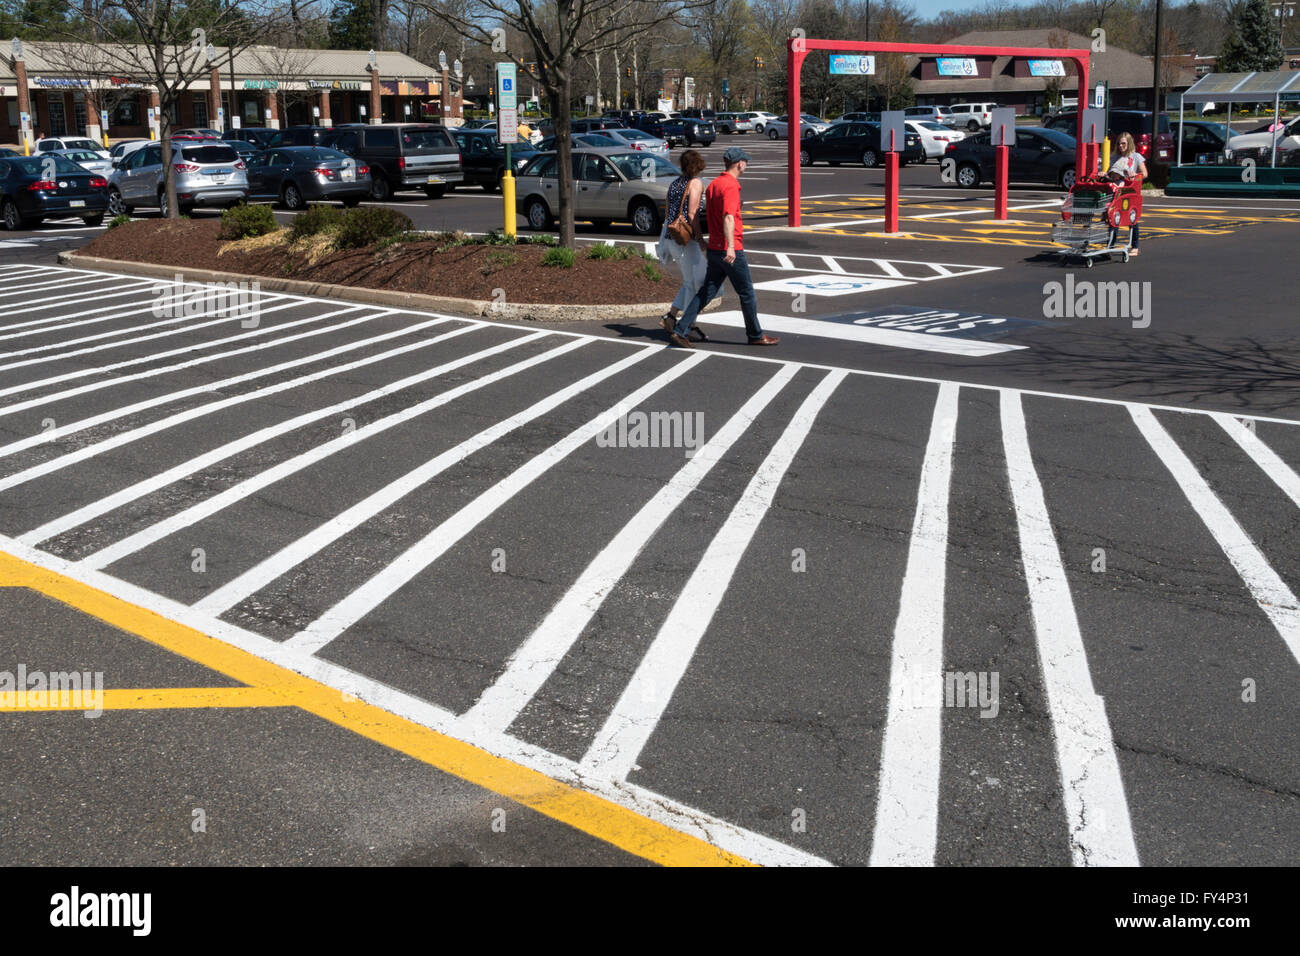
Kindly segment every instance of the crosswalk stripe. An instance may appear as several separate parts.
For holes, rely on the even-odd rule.
[[[888,703],[870,863],[874,866],[933,866],[937,839],[939,803],[942,674],[944,649],[944,608],[948,539],[948,509],[958,405],[959,387],[949,382],[939,388],[921,474],[907,562],[893,638]]]
[[[712,621],[744,553],[772,503],[783,478],[813,426],[819,412],[848,373],[838,369],[825,375],[807,396],[752,477],[721,529],[717,532],[606,721],[590,745],[582,761],[583,768],[605,780],[623,780],[631,772],[688,667],[703,636]]]
[[[494,731],[505,731],[559,665],[616,584],[621,580],[652,536],[706,476],[797,372],[797,366],[786,366],[779,369],[641,509],[600,552],[532,634],[510,658],[503,672],[464,716],[466,720]]]
[[[215,513],[298,471],[317,463],[335,453],[500,380],[532,367],[556,355],[588,343],[578,338],[558,348],[472,380],[322,444],[267,469],[136,533],[84,558],[81,563],[92,568],[102,568],[175,532]],[[458,361],[462,365],[498,354],[546,336],[547,332],[537,331],[508,341]]]
[[[698,353],[676,362],[673,366],[573,431],[484,492],[418,541],[366,582],[332,607],[313,623],[289,639],[288,644],[315,654],[398,590],[520,491],[617,420],[627,408],[636,406],[701,363],[706,356]],[[646,354],[659,353],[658,347],[647,347]]]
[[[32,447],[60,439],[68,435],[184,398],[206,394],[291,369],[315,363],[390,340],[445,324],[449,318],[438,318],[360,340],[221,380],[160,395],[50,429],[0,447],[0,457],[7,457]],[[273,385],[234,395],[142,425],[25,471],[0,479],[0,491],[49,472],[36,470],[52,464],[54,470],[154,433],[165,428],[291,388],[337,374],[479,329],[481,325],[469,324],[443,335],[349,363],[331,367]]]
[[[383,310],[340,323],[297,333],[292,335],[182,362],[120,376],[116,376],[0,407],[0,417],[100,390],[238,356],[279,347],[292,342],[333,332],[394,314],[392,310]],[[26,390],[55,381],[62,381],[86,375],[115,371],[119,368],[157,359],[157,354],[126,362],[94,368],[16,387],[15,390]],[[314,316],[310,319],[257,331],[279,331],[307,321],[316,322],[359,310],[363,307],[348,307],[332,313]],[[11,390],[0,390],[1,396]],[[193,349],[181,349],[182,354]],[[206,343],[193,348],[206,347]]]
[[[1265,613],[1296,660],[1300,663],[1300,603],[1245,531],[1149,409],[1133,406],[1129,411],[1138,428],[1166,467],[1245,584],[1261,610]]]
[[[197,456],[51,521],[19,537],[20,541],[31,544],[41,542],[242,452],[329,416],[352,410],[415,384],[443,375],[497,352],[486,349],[421,372],[351,399],[313,410],[259,430]],[[176,425],[182,421],[213,413],[211,406],[202,406],[68,454],[0,481],[0,490],[28,481],[40,474],[71,464],[67,459],[81,460]],[[335,375],[416,350],[443,344],[448,340],[477,330],[475,326],[464,326],[425,341],[415,343],[355,362],[335,367],[212,404],[227,407],[254,397],[261,398],[316,380]],[[538,336],[520,336],[510,344],[519,345]]]
[[[1103,699],[1095,692],[1072,598],[1038,476],[1033,465],[1020,394],[1007,388],[1001,392],[1000,413],[1007,467],[1042,671],[1054,734],[1072,860],[1076,866],[1138,866],[1139,860],[1117,757]]]

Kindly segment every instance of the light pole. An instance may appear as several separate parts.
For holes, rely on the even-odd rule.
[[[753,107],[752,108],[756,109],[759,101],[760,79],[760,72],[764,66],[764,62],[763,57],[759,56],[754,56],[755,81]]]
[[[1285,52],[1285,29],[1286,19],[1294,16],[1294,8],[1297,4],[1292,0],[1284,0],[1284,2],[1270,4],[1273,11],[1273,15],[1278,19],[1279,27],[1279,41]]]

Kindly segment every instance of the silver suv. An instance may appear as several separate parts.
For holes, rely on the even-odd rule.
[[[992,111],[999,107],[994,103],[963,103],[951,106],[950,109],[953,120],[953,125],[966,128],[969,132],[976,132],[982,128],[990,128],[992,124]]]
[[[246,200],[249,190],[245,164],[231,145],[218,141],[173,143],[172,162],[175,170],[177,202],[182,214],[196,207],[230,207]],[[113,171],[109,178],[109,211],[111,215],[130,214],[138,207],[155,207],[167,216],[167,207],[161,143],[153,143],[136,149],[115,162]]]

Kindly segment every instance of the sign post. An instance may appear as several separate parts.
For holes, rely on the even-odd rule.
[[[505,167],[502,178],[504,229],[505,235],[513,238],[516,234],[515,186],[510,146],[518,141],[517,118],[517,86],[516,67],[513,62],[496,64],[496,76],[498,96],[498,140],[505,148]]]
[[[1009,166],[1009,149],[1015,145],[1015,108],[998,108],[992,110],[991,129],[991,141],[995,147],[995,220],[1005,220],[1009,217],[1007,211]]]
[[[29,112],[22,112],[20,115],[20,124],[24,150],[24,155],[31,155],[31,118]]]
[[[1085,154],[1084,171],[1076,170],[1076,175],[1086,175],[1090,177],[1095,175],[1099,159],[1099,147],[1106,139],[1106,115],[1104,110],[1094,108],[1082,110],[1082,129]]]
[[[905,148],[905,113],[900,110],[882,112],[880,124],[880,146],[886,153],[885,182],[885,232],[890,234],[899,232],[899,171],[898,150]]]

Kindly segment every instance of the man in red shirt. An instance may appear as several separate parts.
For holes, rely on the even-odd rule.
[[[741,147],[733,146],[726,150],[723,157],[725,172],[710,183],[705,194],[708,231],[707,268],[705,279],[695,297],[687,306],[670,332],[671,341],[680,347],[693,348],[687,334],[701,309],[718,294],[725,278],[730,281],[739,298],[750,345],[773,346],[779,343],[779,338],[764,333],[759,323],[754,289],[742,242],[743,229],[739,180],[751,158]]]

